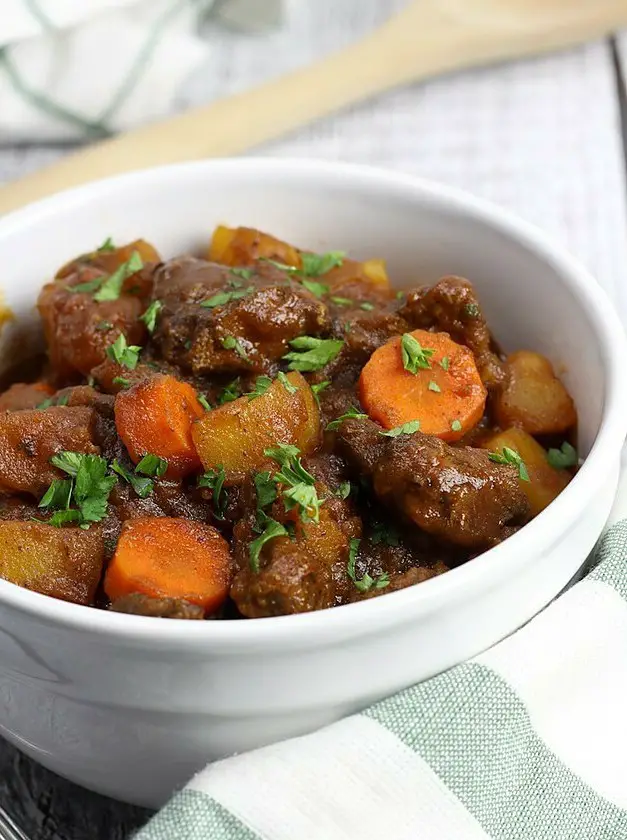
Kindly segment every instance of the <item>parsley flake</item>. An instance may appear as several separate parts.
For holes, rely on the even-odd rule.
[[[150,334],[153,334],[156,327],[157,318],[163,307],[163,303],[159,300],[153,300],[144,313],[140,316],[140,320],[145,324]]]
[[[281,491],[286,512],[298,507],[302,522],[319,522],[319,509],[324,500],[318,498],[315,486],[315,479],[303,466],[299,457],[300,451],[296,446],[285,444],[278,444],[276,447],[264,450],[264,454],[278,463],[282,468],[274,477],[274,481],[287,487]]]
[[[63,451],[52,456],[50,460],[53,465],[70,475],[69,490],[67,485],[52,484],[41,501],[49,508],[63,503],[64,509],[55,514],[48,523],[59,527],[70,522],[77,522],[82,528],[88,528],[91,523],[101,521],[107,513],[109,494],[116,480],[114,476],[106,476],[107,462],[103,457],[67,451]],[[73,502],[77,508],[70,510],[69,505]]]
[[[375,307],[371,302],[365,301],[360,304],[360,308],[365,311],[372,311],[376,308]]]
[[[319,395],[325,389],[331,384],[330,380],[326,380],[322,382],[316,383],[311,385],[311,389],[313,393],[317,404],[320,406]]]
[[[332,296],[330,299],[333,303],[339,306],[349,306],[354,304],[355,302],[354,300],[343,297],[337,296]]]
[[[301,336],[289,341],[293,351],[286,354],[283,358],[289,362],[289,369],[298,371],[311,372],[319,370],[338,356],[344,344],[343,340],[317,338],[310,336]]]
[[[260,565],[259,560],[261,551],[265,544],[279,536],[289,536],[286,528],[280,523],[273,519],[267,518],[264,530],[261,535],[251,542],[249,546],[249,557],[250,567],[253,572],[258,573],[260,569]]]
[[[451,422],[451,429],[456,432],[460,431],[462,430],[462,426],[461,422],[457,419]]]
[[[123,263],[110,275],[100,279],[100,288],[93,296],[95,301],[100,302],[117,300],[120,296],[123,285],[127,278],[134,274],[143,268],[143,261],[138,252],[134,251],[129,259]]]
[[[277,497],[277,493],[276,484],[273,477],[269,471],[263,471],[255,474],[253,479],[257,495],[257,508],[260,509],[267,507],[275,501]]]
[[[341,499],[347,499],[351,492],[351,485],[350,481],[346,481],[341,483],[335,492],[335,496]]]
[[[419,369],[430,369],[431,365],[429,359],[434,353],[434,349],[423,348],[416,338],[409,333],[405,333],[402,337],[401,342],[401,354],[403,366],[408,371],[413,374],[417,374]]]
[[[116,247],[111,237],[109,235],[104,241],[97,249],[98,254],[99,253],[112,252],[116,250]]]
[[[240,267],[233,267],[229,269],[230,273],[243,280],[249,281],[252,277],[253,273],[252,269]]]
[[[326,427],[325,431],[336,431],[345,419],[364,419],[369,416],[352,406],[345,413],[329,423]]]
[[[234,350],[243,360],[248,360],[248,356],[246,351],[241,342],[232,335],[228,335],[221,340],[222,345],[225,349],[230,350]]]
[[[109,358],[120,365],[130,370],[134,370],[137,366],[139,359],[139,354],[141,351],[141,346],[127,345],[126,337],[121,333],[113,344],[106,348],[106,353]]]
[[[280,382],[288,393],[293,394],[297,392],[298,388],[292,384],[284,372],[280,371],[277,376],[278,381]]]
[[[381,435],[393,438],[403,435],[408,435],[416,433],[420,428],[420,420],[413,420],[386,431],[380,432]]]
[[[440,387],[435,381],[431,380],[428,384],[428,390],[438,393],[442,392]]]
[[[329,293],[330,290],[328,285],[319,282],[306,279],[301,280],[301,285],[314,295],[315,297],[320,298]]]
[[[373,588],[376,589],[382,589],[388,586],[390,582],[388,574],[384,573],[376,578],[373,578],[366,572],[361,579],[357,579],[355,567],[360,544],[361,540],[353,537],[350,541],[349,556],[347,567],[347,572],[349,577],[353,582],[358,591],[362,592],[366,592]]]
[[[167,470],[168,464],[167,459],[162,458],[154,454],[148,453],[139,461],[135,468],[135,471],[151,477],[155,477],[159,478],[163,477]]]
[[[212,411],[212,406],[208,401],[205,395],[201,393],[198,393],[197,396],[198,401],[203,408],[207,411]]]
[[[440,361],[439,363],[442,369],[446,371],[450,370],[449,369],[449,358],[448,356],[444,356]]]
[[[126,482],[130,484],[136,495],[142,498],[147,498],[152,492],[154,487],[154,483],[151,478],[138,476],[125,467],[116,459],[111,464],[111,470],[123,478]]]
[[[506,465],[512,465],[517,467],[519,478],[524,481],[530,482],[529,475],[525,464],[518,452],[510,447],[503,447],[501,453],[495,452],[489,452],[489,459],[496,463]]]
[[[261,375],[255,381],[254,389],[246,394],[250,402],[251,401],[265,394],[268,390],[272,383],[272,380],[269,376]]]
[[[331,251],[323,254],[307,253],[305,252],[301,253],[302,273],[308,277],[318,277],[327,273],[332,269],[336,267],[341,266],[346,255],[344,251]]]
[[[100,331],[104,331],[112,329],[115,325],[111,322],[106,320],[102,320],[96,324],[96,329]]]
[[[119,376],[117,376],[112,379],[112,385],[120,385],[124,389],[129,387],[131,383],[129,379]]]
[[[464,308],[467,315],[471,318],[477,318],[480,314],[480,309],[477,303],[468,303]]]
[[[208,308],[212,309],[217,307],[226,305],[231,302],[245,297],[255,290],[253,286],[242,289],[238,289],[231,291],[221,291],[209,298],[201,302],[200,306],[204,308]]]
[[[209,488],[212,492],[213,505],[216,517],[220,519],[224,519],[224,514],[228,500],[226,492],[223,487],[226,477],[224,466],[220,465],[217,469],[210,469],[198,478],[197,486],[200,488]]]
[[[236,400],[241,395],[240,378],[238,377],[230,383],[223,389],[218,398],[218,403],[219,405]]]
[[[560,449],[550,448],[547,454],[547,460],[550,466],[559,470],[567,469],[578,465],[578,455],[576,449],[569,443],[565,441],[561,445]]]

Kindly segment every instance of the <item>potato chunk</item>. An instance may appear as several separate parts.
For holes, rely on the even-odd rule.
[[[510,375],[507,387],[496,397],[495,412],[497,423],[503,428],[514,426],[522,428],[531,435],[537,435],[563,433],[574,426],[577,420],[576,410],[572,399],[564,386],[556,376],[550,361],[540,354],[529,351],[520,351],[508,356],[507,363]]]
[[[211,261],[232,266],[242,266],[253,265],[258,259],[269,259],[296,268],[302,268],[301,251],[295,247],[270,235],[255,229],[241,227],[233,228],[218,226],[214,232],[210,245],[207,258]],[[324,282],[329,288],[331,295],[351,295],[351,289],[365,285],[375,291],[389,291],[390,285],[384,262],[380,259],[371,259],[362,263],[345,257],[339,265],[324,273]]]
[[[531,481],[520,481],[520,486],[526,495],[530,504],[531,514],[535,516],[552,502],[567,485],[572,477],[570,472],[553,468],[548,462],[546,450],[533,438],[520,428],[511,428],[482,441],[481,446],[485,449],[501,453],[504,447],[508,447],[518,452],[525,464]]]
[[[101,528],[93,525],[87,530],[76,528],[57,528],[46,524],[29,521],[0,521],[0,576],[15,584],[34,591],[60,599],[84,605],[92,604],[101,575],[104,558],[104,542]]]
[[[93,429],[96,418],[93,408],[58,406],[40,410],[22,410],[0,414],[0,492],[14,492],[29,493],[38,498],[55,478],[61,477],[62,473],[50,464],[50,456],[65,450],[88,454],[98,454],[100,450],[93,444]]]
[[[320,441],[320,420],[318,407],[310,387],[299,372],[287,373],[287,382],[296,389],[293,393],[277,378],[263,395],[252,399],[245,396],[206,413],[192,428],[192,436],[205,470],[223,465],[228,480],[234,480],[249,471],[260,468],[267,459],[263,451],[280,443],[297,445],[304,454],[312,453]]]

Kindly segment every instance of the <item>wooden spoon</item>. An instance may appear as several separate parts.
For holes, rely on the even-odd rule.
[[[160,164],[239,153],[346,106],[392,88],[449,71],[557,49],[602,36],[627,23],[627,2],[623,0],[413,0],[407,7],[361,41],[310,66],[243,93],[90,146],[36,173],[0,188],[0,214],[60,190],[106,176]]]

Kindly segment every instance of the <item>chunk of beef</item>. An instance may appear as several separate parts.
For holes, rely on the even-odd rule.
[[[338,336],[343,338],[345,342],[343,353],[343,364],[357,363],[361,368],[368,360],[374,351],[383,345],[392,337],[407,332],[410,328],[406,320],[396,312],[376,309],[370,312],[356,310],[348,313],[346,319],[341,322],[343,334]]]
[[[94,443],[96,414],[93,409],[82,407],[63,407],[59,406],[40,410],[28,410],[8,412],[0,416],[0,492],[10,492],[28,493],[38,498],[49,486],[54,479],[64,477],[63,473],[50,463],[51,456],[65,450],[88,454],[98,454],[100,450]]]
[[[28,409],[33,409],[42,403],[54,393],[54,389],[42,382],[36,382],[34,383],[16,383],[10,387],[0,395],[0,412],[5,411],[12,411]]]
[[[381,435],[379,427],[367,419],[352,419],[343,422],[338,432],[339,444],[346,456],[360,472],[371,477],[375,495],[389,506],[398,509],[423,530],[444,540],[471,549],[485,549],[500,542],[529,517],[529,507],[525,494],[520,488],[517,470],[512,466],[493,463],[486,451],[467,447],[451,447],[438,438],[418,433],[391,438]]]
[[[448,332],[453,340],[468,347],[474,354],[480,375],[488,390],[493,390],[502,386],[507,380],[506,367],[495,351],[491,335],[474,289],[469,281],[461,277],[449,276],[441,279],[432,287],[425,286],[408,293],[405,305],[399,313],[411,324],[412,328],[428,329],[435,328],[439,331]]]
[[[172,619],[204,620],[204,612],[203,608],[181,599],[165,598],[154,598],[138,593],[131,593],[115,600],[110,607],[112,611],[136,615],[167,618]]]
[[[59,383],[69,383],[76,380],[79,374],[88,375],[92,369],[105,360],[107,347],[115,342],[121,333],[125,335],[129,345],[142,345],[147,334],[145,325],[138,319],[145,309],[147,297],[125,291],[116,300],[100,302],[94,300],[93,293],[72,291],[72,287],[104,275],[100,269],[86,268],[66,278],[57,280],[44,286],[38,298],[38,308],[42,321],[52,369]],[[138,275],[133,275],[125,282],[133,283]]]
[[[360,536],[361,524],[350,503],[331,496],[329,490],[319,487],[318,494],[328,496],[320,509],[320,523],[296,523],[295,537],[278,537],[265,544],[260,556],[260,571],[255,572],[249,564],[249,544],[259,535],[254,531],[255,521],[253,514],[236,525],[234,531],[236,563],[240,566],[231,589],[231,596],[239,610],[246,618],[292,614],[328,608],[348,600],[351,583],[347,571],[351,538]],[[272,513],[273,517],[287,521],[281,503],[275,503]]]
[[[322,335],[330,330],[329,314],[324,304],[286,274],[267,263],[260,263],[246,280],[224,266],[192,258],[181,258],[163,264],[156,273],[154,295],[165,304],[159,319],[155,338],[166,360],[196,374],[271,371],[279,359],[289,351],[289,341],[300,335]],[[213,299],[215,306],[200,305]]]

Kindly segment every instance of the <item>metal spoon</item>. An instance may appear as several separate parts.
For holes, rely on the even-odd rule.
[[[13,819],[1,805],[0,808],[0,840],[30,840],[27,836],[20,828]]]

